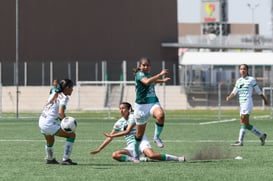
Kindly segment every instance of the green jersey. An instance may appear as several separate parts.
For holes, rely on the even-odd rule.
[[[120,118],[115,124],[114,123],[113,130],[117,132],[125,131],[127,128],[129,124],[131,124],[135,125],[134,115],[133,117],[132,113],[131,116],[130,114],[128,119],[127,121],[124,117]],[[132,143],[134,143],[135,140],[136,130],[135,126],[133,128],[128,135],[125,135],[124,137],[127,144],[128,145]]]
[[[149,85],[144,85],[141,81],[141,79],[147,77],[145,78],[150,78],[151,76],[148,72],[148,74],[143,73],[142,71],[138,71],[137,73],[136,71],[135,82],[136,98],[135,102],[138,104],[146,104],[159,102],[158,98],[156,95],[154,86],[155,84],[153,83]]]

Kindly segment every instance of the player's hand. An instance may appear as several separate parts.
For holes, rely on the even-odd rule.
[[[268,106],[269,104],[267,100],[268,99],[264,99],[264,104]]]
[[[168,77],[167,77],[162,80],[165,82],[170,81],[172,79]]]
[[[90,154],[96,154],[100,152],[100,150],[93,150],[95,151],[91,151]]]
[[[168,74],[168,69],[163,69],[160,74],[162,76],[166,74]]]
[[[229,101],[231,99],[230,96],[227,96],[226,99],[226,101]]]
[[[104,136],[112,138],[111,134],[109,134],[105,132],[103,132],[103,134]]]

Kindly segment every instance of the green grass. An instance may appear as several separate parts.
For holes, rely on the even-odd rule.
[[[265,132],[269,135],[265,146],[260,146],[259,139],[249,132],[247,133],[243,147],[231,147],[230,144],[234,142],[238,137],[239,125],[239,114],[237,110],[222,110],[221,120],[224,120],[236,118],[236,121],[208,124],[199,124],[218,120],[217,110],[193,110],[188,111],[167,111],[165,128],[162,134],[162,138],[166,146],[162,149],[157,148],[154,143],[151,143],[155,151],[167,153],[180,156],[185,155],[188,159],[187,163],[169,162],[148,162],[136,164],[132,163],[127,163],[114,161],[111,157],[112,152],[125,146],[122,138],[116,139],[100,153],[96,155],[90,155],[89,152],[97,148],[105,138],[101,133],[111,131],[115,119],[108,119],[113,117],[118,119],[119,115],[118,112],[111,112],[110,117],[108,112],[75,112],[67,114],[77,118],[78,122],[77,135],[71,158],[80,164],[76,166],[46,165],[44,159],[45,155],[44,150],[44,141],[38,127],[38,114],[20,114],[24,119],[7,118],[14,115],[6,112],[0,121],[0,180],[7,181],[11,181],[18,180],[23,181],[68,180],[117,181],[140,180],[159,181],[171,180],[175,181],[188,180],[216,181],[220,180],[237,181],[272,180],[273,151],[272,132],[272,119],[268,117],[271,113],[267,110],[254,110],[251,116],[251,123],[260,130]],[[64,142],[63,138],[56,137],[56,142],[54,146],[56,159],[61,159],[63,151]],[[153,133],[153,120],[151,119],[146,130],[147,135],[151,140]],[[234,160],[237,155],[243,156],[243,160]]]

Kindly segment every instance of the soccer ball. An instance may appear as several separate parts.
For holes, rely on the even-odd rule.
[[[61,122],[61,128],[66,132],[75,132],[77,126],[77,122],[75,118],[68,116],[69,117],[65,117]]]

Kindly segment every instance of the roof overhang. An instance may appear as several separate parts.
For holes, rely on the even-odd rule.
[[[269,52],[268,53],[260,52],[209,52],[185,52],[181,57],[178,62],[183,65],[238,65],[242,64],[255,65],[273,65],[273,53]]]

